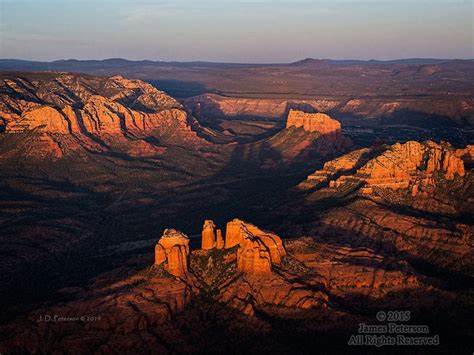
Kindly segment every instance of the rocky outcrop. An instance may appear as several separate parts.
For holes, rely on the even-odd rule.
[[[351,172],[352,170],[361,165],[364,160],[364,156],[368,155],[372,150],[368,148],[358,149],[333,160],[326,162],[321,170],[317,170],[313,173],[304,181],[297,186],[298,188],[303,190],[312,188],[318,185],[329,181],[337,175]]]
[[[333,119],[329,116],[323,113],[306,113],[302,111],[296,110],[290,110],[288,114],[287,123],[286,128],[295,127],[297,128],[302,127],[306,131],[311,132],[315,132],[319,133],[324,136],[331,137],[335,139],[340,136],[341,132],[341,125],[338,121]]]
[[[273,264],[280,264],[282,257],[286,254],[280,237],[273,233],[263,231],[254,225],[242,221],[237,218],[227,223],[225,247],[227,249],[235,246],[239,246],[238,266],[239,269],[252,275],[253,271],[257,274],[264,272],[269,271]]]
[[[0,82],[0,117],[4,125],[6,134],[34,133],[35,136],[50,137],[53,142],[50,146],[38,145],[39,140],[25,135],[25,147],[32,147],[29,155],[40,157],[49,147],[51,156],[58,158],[72,151],[104,152],[111,149],[123,152],[132,156],[154,156],[163,154],[165,145],[206,145],[207,141],[199,137],[195,132],[200,130],[198,123],[184,111],[182,105],[172,98],[148,84],[138,80],[128,80],[118,76],[109,78],[84,76],[61,73],[49,73],[43,75],[39,81],[13,76]],[[37,145],[39,149],[33,149]]]
[[[81,289],[69,295],[68,301],[52,306],[46,306],[32,314],[30,319],[14,323],[0,329],[6,336],[0,342],[0,349],[12,349],[16,347],[32,352],[54,352],[66,349],[79,352],[99,350],[107,353],[111,350],[125,352],[131,349],[145,351],[151,344],[162,353],[170,349],[159,340],[166,336],[183,336],[172,327],[183,322],[185,331],[189,332],[188,316],[194,321],[196,314],[207,314],[209,304],[220,308],[224,304],[252,317],[257,315],[255,322],[266,318],[258,314],[267,314],[273,317],[296,317],[303,320],[323,312],[325,319],[331,309],[331,296],[337,301],[337,312],[345,312],[343,297],[368,297],[379,300],[391,292],[418,289],[424,287],[409,263],[384,256],[369,248],[340,246],[321,243],[310,237],[292,239],[286,243],[285,256],[277,266],[278,270],[272,270],[272,251],[284,249],[280,239],[270,232],[263,232],[260,228],[236,219],[229,225],[242,228],[244,238],[232,248],[219,250],[195,250],[190,253],[189,277],[181,280],[167,265],[174,256],[188,255],[189,241],[185,235],[173,229],[166,230],[155,249],[156,265],[164,265],[165,274],[161,267],[152,267],[137,273],[122,267],[95,279],[93,289],[88,291]],[[69,321],[41,321],[45,315],[76,319]],[[190,302],[198,293],[208,301],[203,305],[201,301]],[[205,229],[215,230],[214,223],[209,220],[204,223]],[[174,319],[170,321],[178,312],[189,312]],[[255,274],[257,258],[259,271],[265,271]],[[232,318],[236,318],[236,313],[230,313]],[[244,253],[253,254],[247,258]],[[349,310],[355,306],[351,302]],[[244,264],[238,260],[243,257]],[[191,302],[191,307],[184,309]]]
[[[209,253],[209,250],[197,250],[192,253],[193,272],[206,284],[206,290],[215,288],[218,299],[232,307],[240,310],[247,315],[254,315],[255,308],[267,305],[275,305],[292,309],[306,309],[326,305],[328,298],[324,292],[313,289],[325,282],[319,276],[315,275],[307,283],[291,280],[294,278],[289,273],[284,276],[280,274],[289,272],[284,264],[284,258],[288,256],[281,239],[275,234],[261,229],[254,225],[235,218],[227,224],[225,248],[218,253]],[[204,222],[203,240],[214,234],[206,232],[215,232],[215,224],[211,221]],[[278,274],[274,271],[278,269]]]
[[[417,215],[413,213],[403,214],[403,208],[388,208],[371,200],[361,199],[351,203],[346,206],[332,210],[311,227],[313,233],[329,244],[338,245],[338,244],[364,246],[376,250],[381,254],[400,258],[401,254],[405,260],[423,261],[429,265],[459,271],[473,276],[474,234],[474,229],[472,225],[441,219],[438,214],[429,214],[423,215],[421,210],[411,210],[407,207],[408,211],[416,211]]]
[[[227,223],[226,227],[225,244],[225,248],[228,249],[240,244],[243,241],[244,237],[245,229],[243,226],[244,222],[238,219],[235,219]]]
[[[40,107],[27,111],[21,119],[6,126],[6,133],[21,133],[27,130],[34,130],[46,133],[69,134],[70,130],[67,120],[63,117],[59,111],[49,106],[40,106]]]
[[[271,273],[272,261],[270,253],[268,249],[262,240],[245,231],[243,239],[239,244],[239,247],[237,253],[237,270],[246,274],[254,276],[266,275]]]
[[[305,237],[289,241],[286,245],[289,252],[306,267],[316,272],[326,280],[325,286],[331,293],[341,296],[349,293],[362,295],[369,294],[373,297],[383,297],[386,293],[403,289],[416,288],[420,286],[420,282],[413,268],[405,261],[401,261],[391,257],[387,257],[367,247],[338,246],[338,244],[322,243],[313,238]]]
[[[428,189],[432,186],[436,185],[436,179],[441,178],[446,181],[450,181],[458,177],[463,177],[465,174],[464,162],[456,154],[455,150],[447,144],[440,144],[430,141],[422,143],[414,141],[410,141],[403,144],[398,143],[391,146],[377,156],[371,159],[361,167],[352,175],[344,175],[335,180],[330,182],[330,187],[336,188],[348,183],[361,184],[365,186],[361,191],[365,193],[371,193],[374,188],[406,189],[410,188],[415,196],[421,190]]]
[[[474,166],[474,145],[467,145],[465,148],[461,149],[457,149],[455,153],[457,157],[461,158],[464,161],[465,165]]]
[[[185,278],[188,273],[189,243],[188,237],[182,233],[173,229],[166,229],[155,247],[155,265],[159,266],[163,264],[165,269],[172,275],[181,278]]]
[[[211,220],[205,220],[202,232],[202,244],[201,248],[204,250],[214,249],[216,246],[216,230],[214,222]]]
[[[219,249],[223,249],[225,245],[224,239],[223,238],[221,229],[217,229],[216,232],[216,248]]]

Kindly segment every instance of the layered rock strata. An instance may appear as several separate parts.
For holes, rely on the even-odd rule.
[[[4,78],[0,83],[0,116],[6,134],[25,134],[24,150],[28,149],[29,155],[43,158],[48,155],[57,159],[68,153],[80,151],[105,152],[111,149],[122,151],[131,156],[154,156],[164,154],[164,144],[206,145],[206,141],[198,137],[195,131],[200,129],[197,121],[186,113],[180,103],[150,85],[139,80],[128,80],[118,76],[108,78],[84,76],[62,73],[45,73],[39,80],[19,77]]]
[[[398,143],[381,149],[374,149],[366,148],[354,151],[325,163],[323,169],[315,171],[304,181],[297,186],[301,189],[309,189],[328,182],[330,188],[338,188],[351,185],[356,186],[361,186],[361,193],[371,194],[374,188],[403,189],[410,189],[411,195],[416,195],[420,192],[427,191],[438,184],[440,180],[447,182],[452,181],[457,178],[462,178],[466,175],[465,162],[469,163],[471,158],[469,146],[463,149],[456,149],[445,143],[439,144],[431,141],[423,142],[410,141],[403,144]]]
[[[332,119],[329,115],[322,113],[307,113],[303,111],[295,110],[290,110],[288,114],[287,123],[286,128],[295,127],[297,128],[302,127],[305,131],[312,132],[317,132],[325,136],[331,136],[335,138],[341,135],[341,125],[339,121]]]
[[[353,151],[333,160],[326,162],[321,170],[316,170],[313,174],[309,175],[307,179],[298,185],[298,188],[303,190],[312,188],[320,184],[327,182],[337,175],[347,173],[356,168],[360,163],[364,156],[370,153],[372,149],[366,148]]]

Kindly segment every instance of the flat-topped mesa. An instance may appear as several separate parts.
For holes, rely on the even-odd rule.
[[[339,121],[332,119],[329,115],[322,113],[306,113],[302,111],[298,110],[291,109],[288,114],[287,123],[286,128],[295,127],[302,127],[306,131],[311,132],[315,132],[319,133],[324,136],[331,136],[336,137],[340,136],[341,132],[341,125]]]
[[[457,156],[455,150],[447,145],[443,145],[430,141],[422,143],[414,141],[410,141],[403,144],[397,143],[376,157],[371,159],[358,170],[354,175],[342,176],[335,181],[331,181],[330,187],[338,187],[349,181],[362,182],[367,186],[362,191],[368,193],[372,192],[372,187],[378,187],[396,189],[405,189],[411,187],[413,195],[417,194],[420,187],[424,187],[435,186],[435,177],[441,177],[445,180],[453,180],[456,176],[463,177],[465,173],[464,163],[462,159]]]
[[[216,246],[216,230],[214,222],[211,220],[205,220],[203,227],[202,234],[202,249],[205,250],[214,249]]]
[[[242,221],[237,218],[227,223],[225,247],[227,249],[238,245],[237,266],[238,270],[248,274],[262,274],[271,273],[271,265],[277,265],[281,263],[281,259],[286,253],[280,237],[272,233],[264,231],[253,225]]]
[[[166,229],[155,247],[155,265],[158,266],[164,263],[164,268],[171,274],[177,277],[184,278],[187,276],[188,270],[189,246],[189,238],[184,234],[174,229]]]

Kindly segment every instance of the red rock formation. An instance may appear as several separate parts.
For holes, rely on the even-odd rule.
[[[399,251],[412,256],[418,260],[424,260],[435,265],[454,270],[466,270],[471,273],[474,251],[474,226],[466,224],[458,223],[454,225],[442,222],[438,219],[428,219],[429,214],[424,218],[420,216],[407,215],[385,208],[381,205],[370,200],[363,199],[354,202],[342,208],[333,209],[330,214],[325,215],[318,223],[314,225],[312,233],[325,238],[349,245],[361,245],[378,246],[385,254],[394,254]]]
[[[191,107],[193,111],[206,117],[219,116],[258,116],[263,117],[286,118],[288,107],[299,108],[304,108],[321,111],[327,111],[336,107],[339,103],[338,101],[325,99],[314,100],[292,99],[263,99],[226,97],[213,94],[203,94],[185,100],[186,107]]]
[[[238,219],[235,219],[227,223],[225,247],[227,249],[239,245],[238,253],[237,264],[239,270],[250,274],[258,274],[270,272],[272,264],[280,264],[282,256],[286,255],[281,239],[275,234],[263,231],[254,225],[244,222]]]
[[[223,238],[221,229],[217,229],[216,232],[216,248],[219,249],[223,249],[225,245],[224,240]]]
[[[213,221],[211,220],[205,220],[202,232],[202,247],[200,247],[204,250],[214,249],[216,246],[216,236],[215,225]]]
[[[30,139],[24,146],[31,147],[30,156],[42,157],[47,156],[46,151],[50,148],[50,155],[60,157],[73,151],[81,150],[100,152],[110,149],[118,150],[131,156],[144,157],[162,155],[165,148],[161,144],[207,145],[207,141],[199,137],[194,130],[199,130],[199,124],[182,109],[182,105],[164,93],[139,80],[127,80],[118,76],[110,78],[94,77],[84,77],[68,74],[50,73],[51,79],[46,76],[43,81],[31,83],[20,78],[6,79],[0,83],[0,114],[7,134],[33,132],[37,135],[49,136],[41,139]],[[161,143],[159,147],[156,143],[150,143],[150,136]],[[45,141],[54,141],[48,146]]]
[[[331,181],[330,187],[338,187],[347,183],[363,183],[367,186],[362,191],[366,193],[371,193],[374,187],[397,189],[403,189],[412,187],[412,193],[416,194],[420,188],[428,188],[436,184],[435,177],[441,176],[446,180],[452,180],[456,177],[461,177],[465,176],[464,162],[456,155],[454,150],[450,146],[442,145],[429,141],[422,143],[414,141],[410,141],[403,144],[397,143],[376,157],[370,160],[359,169],[354,175],[342,176],[335,181]],[[419,185],[413,189],[414,184]]]
[[[271,273],[272,262],[270,252],[261,239],[253,236],[244,230],[244,239],[240,242],[237,254],[237,267],[238,271],[255,276],[265,275]]]
[[[315,271],[327,281],[324,285],[334,294],[343,295],[347,293],[370,295],[374,297],[383,297],[389,292],[399,290],[419,287],[420,283],[413,270],[406,262],[382,256],[370,248],[339,246],[317,242],[312,238],[301,238],[292,240],[287,243],[288,252],[307,267]]]
[[[164,263],[165,265],[165,269],[171,274],[178,277],[183,278],[187,276],[188,270],[189,244],[189,240],[187,236],[180,232],[173,229],[166,229],[155,247],[155,265],[158,266]]]
[[[457,157],[461,158],[464,162],[466,164],[472,166],[474,163],[474,145],[467,145],[466,148],[462,149],[457,149],[455,153]]]
[[[244,230],[243,226],[244,222],[238,219],[235,219],[227,223],[226,227],[225,246],[226,249],[231,248],[239,244],[243,241],[244,237]]]
[[[308,176],[308,178],[297,186],[300,189],[309,189],[314,187],[321,183],[327,182],[334,176],[337,174],[346,173],[350,171],[360,165],[362,160],[363,156],[369,153],[372,149],[366,148],[353,151],[333,160],[329,161],[324,164],[323,169],[315,171],[315,172]]]
[[[317,132],[325,136],[331,136],[336,137],[341,134],[341,125],[338,121],[333,119],[329,116],[325,114],[321,113],[306,113],[302,111],[294,110],[290,110],[288,114],[287,123],[287,128],[292,127],[303,127],[304,130],[310,132]]]
[[[26,130],[35,130],[46,133],[69,134],[69,129],[68,124],[65,118],[61,114],[60,112],[53,108],[48,106],[42,106],[26,112],[22,117],[22,118],[8,125],[6,131],[8,133],[13,133],[22,132]]]

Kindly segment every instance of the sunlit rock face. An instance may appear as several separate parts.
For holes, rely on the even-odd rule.
[[[322,113],[307,113],[302,111],[296,110],[290,110],[288,114],[287,123],[287,128],[292,127],[302,127],[305,131],[312,132],[317,132],[321,134],[321,135],[338,137],[341,133],[341,125],[339,121],[332,119],[329,115]]]
[[[207,141],[198,137],[196,131],[200,130],[198,122],[186,113],[181,104],[163,92],[140,80],[127,80],[120,76],[108,77],[99,77],[62,73],[44,73],[36,80],[13,76],[0,81],[0,122],[6,134],[23,134],[24,142],[18,147],[21,151],[28,150],[28,155],[38,158],[52,157],[59,158],[73,152],[101,152],[112,150],[122,152],[134,157],[145,157],[162,155],[166,149],[158,141],[164,144],[206,145]]]
[[[430,141],[422,143],[414,141],[410,141],[403,144],[398,143],[391,146],[386,150],[369,161],[357,170],[354,175],[346,176],[342,176],[336,180],[330,183],[330,187],[338,187],[349,181],[361,182],[365,185],[364,192],[371,193],[374,187],[396,189],[404,189],[411,188],[413,195],[416,195],[420,189],[425,189],[435,185],[437,177],[449,181],[465,175],[465,169],[463,160],[457,156],[455,149],[447,145],[443,145]]]
[[[241,272],[248,274],[255,275],[267,274],[271,273],[271,269],[272,263],[270,254],[267,248],[261,239],[255,237],[246,231],[244,231],[244,239],[240,242],[237,254],[237,269]]]
[[[221,229],[217,229],[216,232],[216,248],[219,249],[223,249],[225,245],[224,239],[223,238]]]
[[[202,232],[202,248],[203,250],[207,250],[212,249],[216,247],[216,230],[214,222],[211,220],[205,220]]]
[[[239,270],[252,274],[264,273],[270,271],[272,264],[280,264],[282,256],[286,255],[281,239],[273,233],[263,231],[254,225],[242,221],[237,218],[227,223],[225,248],[231,248],[237,245],[239,246],[237,263]]]
[[[166,229],[155,247],[155,265],[158,266],[164,263],[166,270],[172,275],[183,278],[187,276],[188,270],[189,246],[189,240],[186,235],[174,229]]]

